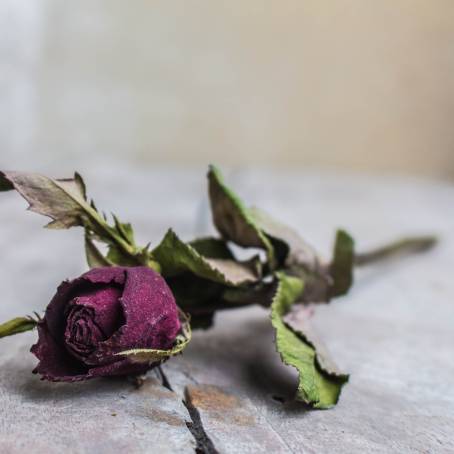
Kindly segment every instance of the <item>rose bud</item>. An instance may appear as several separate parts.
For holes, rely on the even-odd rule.
[[[141,374],[159,363],[139,363],[124,355],[117,353],[133,349],[152,349],[167,350],[171,348],[181,327],[175,300],[165,281],[157,272],[145,267],[108,267],[93,269],[75,280],[62,282],[47,308],[44,317],[38,324],[38,342],[30,349],[40,361],[33,372],[41,374],[42,378],[53,381],[78,381],[103,376]]]

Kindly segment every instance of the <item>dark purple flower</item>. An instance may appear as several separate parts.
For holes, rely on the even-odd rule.
[[[101,376],[140,374],[151,368],[153,364],[136,363],[118,353],[126,350],[139,348],[170,349],[173,345],[181,326],[174,297],[163,278],[157,273],[147,267],[107,267],[93,269],[75,280],[63,282],[47,308],[43,319],[38,325],[39,341],[30,349],[40,361],[33,372],[41,374],[42,378],[53,381],[78,381]]]

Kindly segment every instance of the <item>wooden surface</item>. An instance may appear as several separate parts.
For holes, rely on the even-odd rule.
[[[337,407],[327,411],[309,411],[288,401],[297,380],[293,371],[281,365],[275,352],[267,312],[255,307],[219,315],[215,329],[197,334],[184,354],[163,365],[173,391],[162,386],[153,371],[139,391],[126,381],[102,379],[78,384],[56,384],[44,382],[30,372],[37,360],[27,351],[37,335],[33,332],[1,340],[0,349],[0,452],[5,453],[105,453],[194,452],[195,441],[185,422],[192,420],[182,401],[184,389],[199,412],[204,429],[221,453],[413,453],[454,453],[454,351],[454,186],[414,180],[320,173],[242,172],[227,172],[228,180],[248,202],[257,204],[296,228],[327,257],[331,249],[335,228],[346,227],[356,238],[360,250],[405,234],[434,233],[441,235],[441,244],[428,254],[372,267],[357,274],[354,290],[347,296],[319,309],[313,320],[337,363],[352,375]],[[1,320],[43,309],[61,280],[78,275],[85,269],[81,229],[59,232],[40,229],[46,219],[25,211],[25,202],[13,193],[0,196],[0,256]],[[204,172],[166,169],[145,170],[114,162],[106,169],[85,169],[89,191],[101,207],[133,223],[142,242],[150,240],[155,244],[170,225],[186,239],[211,232]],[[52,176],[66,176],[54,171]]]

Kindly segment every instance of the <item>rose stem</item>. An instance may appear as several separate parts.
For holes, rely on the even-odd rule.
[[[434,236],[422,236],[418,237],[413,237],[403,238],[387,245],[364,253],[355,254],[355,266],[362,266],[403,255],[423,252],[433,247],[437,242],[437,238]]]

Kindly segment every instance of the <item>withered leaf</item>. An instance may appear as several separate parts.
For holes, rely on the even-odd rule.
[[[243,247],[255,247],[265,249],[268,260],[274,266],[275,259],[273,246],[264,233],[257,224],[249,208],[247,208],[241,200],[231,189],[227,187],[219,170],[211,165],[208,173],[209,189],[209,193],[214,224],[223,237]]]
[[[271,320],[276,332],[276,347],[284,363],[297,369],[299,376],[299,382],[295,398],[315,408],[324,409],[329,408],[337,403],[343,385],[348,380],[347,376],[338,374],[326,369],[326,363],[321,367],[314,346],[304,337],[300,331],[295,331],[290,325],[285,322],[285,318],[303,290],[303,280],[288,276],[283,273],[277,273],[277,287],[271,308]]]
[[[170,229],[167,233],[162,241],[152,252],[153,256],[160,264],[162,273],[165,277],[169,277],[189,273],[204,279],[225,285],[233,287],[257,281],[259,277],[249,263],[243,263],[230,259],[207,258],[198,253],[196,249],[191,245],[180,240],[173,230]]]
[[[294,304],[290,309],[283,319],[286,324],[290,328],[309,344],[314,348],[318,365],[324,372],[348,380],[348,375],[341,372],[331,357],[325,345],[314,329],[310,321],[310,317],[312,316],[313,309],[312,307],[300,304]]]
[[[285,270],[289,274],[304,280],[305,284],[304,292],[300,297],[300,301],[308,303],[316,302],[321,303],[329,302],[331,298],[345,294],[351,286],[353,275],[354,254],[353,249],[353,241],[347,233],[341,230],[337,234],[336,244],[332,263],[328,264],[323,262],[312,247],[293,229],[277,221],[258,208],[248,208],[232,190],[226,186],[219,170],[211,166],[208,174],[210,198],[214,223],[224,238],[246,247],[261,247],[267,251],[269,269]]]
[[[51,179],[41,175],[32,173],[12,172],[0,172],[0,189],[4,191],[15,189],[28,201],[30,210],[49,217],[53,219],[47,226],[49,228],[66,228],[84,224],[84,218],[89,219],[93,216],[92,209],[86,201],[85,186],[83,181],[80,175],[76,173],[72,179]]]
[[[323,271],[321,261],[313,248],[293,229],[277,221],[263,211],[255,207],[248,208],[234,191],[226,185],[220,171],[215,167],[211,165],[208,175],[210,200],[214,224],[223,237],[241,246],[262,248],[266,251],[270,269],[299,267],[311,273],[318,273]]]
[[[86,235],[85,246],[89,266],[97,266],[110,264],[125,265],[146,265],[156,268],[155,264],[145,248],[139,248],[135,245],[132,227],[126,223],[122,223],[114,216],[114,225],[110,226],[107,222],[105,217],[98,212],[94,203],[87,200],[85,183],[80,175],[76,173],[72,179],[54,179],[34,173],[16,172],[0,172],[0,190],[5,191],[15,189],[29,202],[29,210],[49,217],[53,220],[45,227],[51,228],[64,229],[76,226],[83,226]],[[94,240],[107,243],[109,251],[108,256],[103,258],[101,253],[94,244]]]
[[[309,271],[314,272],[318,271],[320,267],[320,261],[318,256],[315,251],[295,230],[288,226],[279,222],[263,211],[254,207],[250,209],[250,213],[257,225],[264,233],[271,242],[274,248],[279,265],[288,268],[295,266],[302,266]]]

